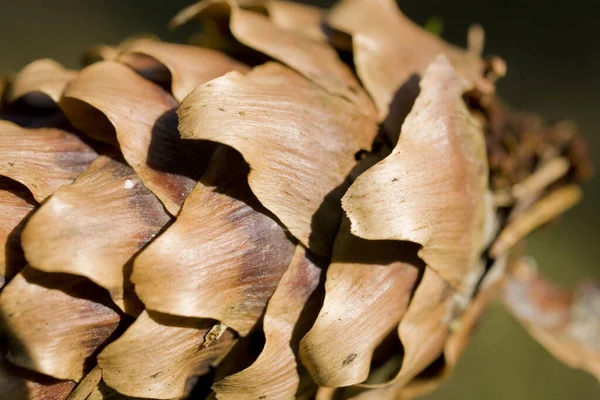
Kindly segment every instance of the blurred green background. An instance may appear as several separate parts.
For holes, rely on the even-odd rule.
[[[456,44],[465,45],[467,28],[471,22],[480,22],[487,31],[486,52],[500,55],[508,62],[509,74],[498,85],[499,93],[513,106],[542,113],[548,120],[573,119],[579,124],[590,142],[596,165],[600,165],[600,138],[597,133],[600,122],[600,33],[598,23],[600,0],[555,1],[551,0],[504,0],[495,2],[462,0],[403,0],[399,3],[405,13],[422,25],[432,16],[443,22],[443,37]],[[165,23],[179,9],[189,4],[192,0],[53,0],[0,0],[0,70],[16,71],[36,58],[47,57],[53,58],[71,67],[77,67],[81,52],[98,43],[115,44],[128,35],[143,32],[157,33],[163,40],[185,40],[185,31],[174,34],[166,30]],[[535,342],[498,306],[494,306],[482,322],[469,349],[461,361],[453,378],[429,399],[543,399],[552,400],[575,399],[600,399],[600,388],[596,380],[585,373],[567,368],[556,361]],[[530,251],[537,259],[541,269],[566,287],[572,288],[584,277],[600,278],[597,260],[600,256],[600,211],[597,206],[600,202],[600,187],[596,178],[586,186],[584,202],[569,213],[550,229],[535,233],[530,242]],[[334,2],[313,0],[305,2],[326,6]]]

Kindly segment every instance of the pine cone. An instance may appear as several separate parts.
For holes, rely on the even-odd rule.
[[[450,375],[487,304],[499,293],[528,330],[558,357],[599,377],[600,316],[597,286],[589,286],[576,296],[550,288],[522,259],[522,243],[529,232],[549,222],[581,199],[579,184],[592,173],[585,145],[574,124],[547,125],[535,115],[510,111],[495,97],[494,81],[507,70],[499,57],[482,58],[483,30],[472,26],[467,50],[452,46],[408,20],[391,0],[345,0],[327,11],[281,0],[205,0],[184,10],[171,21],[173,28],[198,19],[204,28],[188,45],[165,43],[148,36],[133,37],[116,46],[97,46],[84,56],[86,67],[74,72],[49,59],[37,60],[0,84],[0,240],[5,249],[0,255],[2,351],[0,359],[0,399],[313,399],[409,399],[430,392]]]

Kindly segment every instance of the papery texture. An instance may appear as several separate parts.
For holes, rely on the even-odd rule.
[[[235,0],[204,0],[183,10],[173,18],[172,25],[179,26],[197,16],[211,16],[222,17],[224,13],[230,15],[229,26],[231,33],[239,42],[251,48],[287,65],[301,74],[332,95],[336,95],[351,101],[359,107],[355,112],[371,116],[374,112],[373,105],[350,70],[338,57],[334,49],[328,45],[311,39],[304,34],[279,27],[267,17],[247,10],[241,9]]]
[[[143,251],[135,260],[132,280],[136,287],[136,291],[148,309],[178,315],[216,319],[231,327],[242,335],[246,335],[257,322],[288,264],[295,247],[288,239],[282,227],[267,215],[250,190],[247,183],[248,168],[239,155],[232,149],[222,148],[216,152],[215,158],[206,174],[191,192],[176,222]]]
[[[23,184],[31,191],[36,201],[41,202],[65,184],[71,183],[74,179],[87,169],[97,155],[95,151],[73,134],[59,129],[44,128],[40,129],[30,129],[22,128],[13,123],[1,120],[0,126],[0,174]]]
[[[455,288],[465,290],[465,279],[476,267],[487,240],[486,230],[488,173],[485,143],[481,125],[472,117],[462,99],[462,93],[469,85],[457,76],[447,60],[441,57],[431,64],[420,83],[421,92],[403,126],[399,141],[392,154],[357,178],[344,196],[342,204],[352,223],[352,233],[363,238],[373,240],[408,240],[421,244],[420,257]]]
[[[11,102],[21,99],[36,107],[53,106],[58,102],[67,83],[75,77],[76,71],[67,69],[58,63],[50,59],[41,59],[33,62],[24,67],[16,76],[12,84],[10,94],[8,100]]]
[[[27,259],[34,268],[48,272],[61,272],[85,276],[109,291],[114,302],[124,310],[129,309],[125,304],[126,298],[132,296],[132,288],[128,278],[131,273],[130,261],[137,251],[155,236],[170,220],[162,205],[154,195],[144,187],[132,169],[118,161],[101,155],[89,168],[72,183],[61,188],[32,216],[22,234],[22,242]]]
[[[415,261],[416,248],[407,243],[388,241],[370,241],[358,238],[349,232],[349,222],[345,220],[335,242],[333,254],[333,261],[327,270],[326,293],[323,306],[313,327],[301,342],[300,355],[302,361],[318,384],[330,387],[347,386],[363,382],[368,376],[373,352],[380,343],[399,323],[405,312],[422,267],[419,262],[414,265],[408,261]]]
[[[150,40],[138,40],[119,56],[118,60],[128,65],[145,77],[152,80],[158,75],[158,83],[170,83],[172,94],[179,101],[183,100],[193,89],[206,82],[234,70],[242,73],[247,72],[248,67],[218,51],[196,47]],[[167,69],[169,82],[159,82],[165,78],[161,68]],[[145,56],[151,58],[155,63],[146,60],[140,60],[138,56]]]
[[[37,206],[37,202],[33,198],[31,194],[25,187],[18,183],[7,178],[0,177],[0,275],[1,277],[0,288],[11,278],[25,266],[25,262],[20,237],[24,225],[27,218]]]
[[[326,22],[334,28],[352,35],[354,59],[357,73],[366,89],[376,103],[381,121],[387,116],[391,104],[397,91],[401,90],[403,86],[409,84],[409,80],[413,74],[422,75],[439,54],[444,54],[456,70],[458,75],[473,82],[478,89],[486,94],[494,91],[494,85],[484,77],[486,66],[476,51],[469,52],[451,45],[420,27],[410,20],[397,9],[396,2],[392,0],[345,0],[338,3],[328,14]]]
[[[325,255],[330,253],[340,217],[339,199],[344,189],[346,177],[356,164],[355,154],[362,149],[369,149],[376,132],[375,122],[357,113],[354,106],[345,99],[328,94],[288,68],[276,63],[270,63],[256,68],[246,76],[233,72],[198,88],[186,98],[179,110],[181,134],[183,138],[212,140],[231,146],[240,152],[251,168],[248,180],[250,187],[260,202],[280,220],[299,241],[318,254]]]
[[[177,120],[174,112],[178,104],[173,97],[156,85],[146,80],[124,65],[115,62],[107,61],[94,64],[82,70],[67,88],[60,102],[61,107],[73,125],[93,138],[118,146],[127,162],[135,171],[142,183],[161,200],[170,214],[175,216],[209,160],[211,147],[187,146],[182,142],[177,131]]]
[[[214,324],[210,321],[194,320],[163,315],[153,315],[143,312],[123,335],[104,349],[98,356],[98,363],[102,371],[103,378],[107,385],[125,395],[138,397],[164,399],[180,398],[186,394],[186,383],[189,378],[207,373],[212,363],[229,350],[233,340],[233,333],[228,330],[210,346],[203,346],[210,329]]]
[[[265,335],[265,346],[256,361],[248,368],[217,382],[213,386],[217,399],[254,399],[258,398],[279,399],[287,399],[294,398],[299,388],[300,378],[296,361],[297,343],[297,336],[304,334],[299,330],[298,322],[309,299],[316,289],[319,283],[322,270],[310,261],[310,256],[304,248],[298,246],[290,263],[271,299],[266,310],[263,322],[263,328]]]
[[[0,294],[0,308],[2,312],[2,334],[7,338],[8,360],[18,365],[59,379],[79,380],[84,374],[88,359],[116,330],[121,320],[119,313],[106,305],[108,296],[104,291],[85,279],[64,274],[55,275],[38,272],[28,266],[11,280]]]

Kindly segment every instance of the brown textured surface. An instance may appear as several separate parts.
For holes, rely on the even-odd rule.
[[[120,314],[105,305],[108,297],[106,292],[83,278],[62,274],[50,275],[27,267],[6,285],[0,295],[0,308],[2,312],[2,331],[7,338],[8,360],[18,365],[56,378],[78,380],[83,376],[87,360],[113,333],[121,320]]]
[[[66,89],[60,105],[73,125],[93,137],[114,144],[114,133],[126,161],[136,172],[142,183],[161,200],[171,215],[176,215],[185,199],[192,189],[208,160],[208,151],[204,155],[201,148],[184,144],[179,136],[174,113],[177,103],[172,96],[156,85],[144,79],[123,64],[110,61],[105,61],[90,66],[81,71]]]
[[[186,380],[192,376],[207,374],[212,363],[223,356],[231,347],[234,335],[231,330],[226,331],[220,339],[208,347],[202,346],[206,335],[214,323],[207,320],[194,320],[164,315],[149,315],[145,310],[119,339],[107,346],[97,357],[104,381],[111,387],[128,396],[167,399],[182,397],[186,392]]]
[[[0,360],[0,398],[8,400],[66,400],[76,384],[74,381],[61,381],[30,372],[9,363],[2,357]]]
[[[172,95],[181,102],[193,89],[206,82],[234,70],[243,73],[248,71],[248,67],[220,52],[208,49],[192,46],[147,40],[140,40],[131,46],[117,59],[130,66],[143,76],[152,80],[153,72],[161,67],[166,68],[169,72]],[[138,68],[135,55],[144,55],[153,59],[155,63]]]
[[[346,386],[363,382],[368,376],[374,350],[389,333],[396,328],[406,309],[422,267],[421,263],[416,260],[416,247],[408,243],[389,241],[371,241],[358,238],[349,232],[349,222],[345,219],[338,234],[334,247],[333,260],[327,271],[325,300],[314,325],[301,342],[300,353],[301,359],[317,383],[326,386]]]
[[[519,320],[533,337],[557,358],[573,368],[579,368],[589,372],[600,380],[600,347],[598,343],[600,336],[600,287],[597,282],[582,282],[577,290],[572,293],[555,285],[544,277],[526,260],[522,260],[509,267],[509,275],[502,289],[502,298],[509,311]]]
[[[257,322],[288,264],[294,250],[294,245],[287,237],[283,228],[267,215],[248,187],[246,179],[248,169],[239,155],[234,150],[223,148],[216,152],[215,158],[206,174],[188,197],[178,218],[172,226],[144,250],[135,260],[132,280],[136,287],[136,291],[148,309],[171,314],[216,319],[231,327],[242,335],[246,335]]]
[[[464,50],[447,43],[415,24],[398,10],[394,0],[345,0],[339,2],[328,16],[326,21],[333,27],[353,36],[354,63],[361,81],[377,105],[380,119],[385,118],[395,95],[407,83],[413,74],[421,76],[429,64],[442,53],[446,56],[461,77],[468,79],[482,92],[491,93],[494,89],[493,83],[484,78],[485,65],[478,54]]]
[[[58,102],[66,85],[75,77],[76,72],[65,68],[58,63],[50,59],[41,59],[33,62],[24,67],[15,77],[9,95],[9,101],[14,101],[20,99],[24,100],[34,106],[44,106],[48,104],[43,97],[45,96],[51,100],[50,106]],[[38,97],[42,94],[42,98]]]
[[[30,265],[46,272],[59,272],[85,276],[109,291],[114,302],[125,311],[128,307],[127,298],[133,295],[131,284],[128,280],[132,268],[127,264],[136,252],[156,235],[170,220],[161,203],[139,180],[132,169],[118,161],[101,155],[90,167],[71,184],[63,186],[32,216],[23,232],[22,241],[25,254]]]
[[[597,75],[599,57],[589,50],[589,42],[597,34],[595,6],[590,2],[576,2],[566,5],[535,0],[508,7],[503,3],[464,1],[434,1],[428,2],[403,2],[405,12],[422,24],[432,15],[440,16],[445,23],[444,35],[462,44],[466,26],[473,21],[481,21],[487,30],[491,50],[507,56],[509,63],[509,77],[501,83],[503,93],[517,106],[543,111],[551,118],[571,116],[580,122],[585,133],[595,130],[596,111],[594,107],[600,87]],[[127,34],[139,31],[155,31],[168,36],[163,27],[165,18],[190,1],[176,0],[169,2],[122,2],[117,7],[66,0],[65,8],[41,7],[42,2],[35,0],[24,0],[5,4],[6,21],[0,28],[9,39],[0,43],[4,68],[18,68],[39,55],[56,56],[74,66],[80,50],[94,43],[109,42],[115,43]],[[519,398],[523,396],[530,398],[563,399],[568,397],[593,398],[598,397],[598,386],[594,379],[578,371],[571,370],[554,361],[541,347],[533,344],[497,308],[467,353],[453,381],[442,390],[435,398]],[[597,236],[597,184],[591,184],[586,193],[586,201],[550,232],[538,234],[532,249],[544,260],[541,264],[559,280],[569,285],[585,272],[594,275],[598,249],[595,243]],[[29,24],[19,23],[26,12]],[[597,147],[598,142],[592,133],[591,138]],[[37,29],[41,35],[31,35]]]
[[[231,33],[238,41],[255,50],[265,54],[295,70],[330,94],[344,98],[355,104],[358,108],[355,112],[371,116],[375,113],[374,106],[350,70],[339,58],[334,49],[327,45],[313,40],[300,33],[281,28],[264,16],[247,10],[240,9],[234,0],[203,0],[183,10],[173,18],[171,24],[177,26],[182,24],[197,16],[230,14],[229,25]]]
[[[96,157],[95,151],[85,144],[74,134],[58,129],[47,128],[41,129],[30,129],[22,128],[10,122],[2,120],[0,126],[0,174],[24,184],[32,193],[37,201],[41,202],[56,191],[63,185],[70,183],[89,166]]]
[[[409,240],[423,246],[419,253],[420,257],[445,280],[458,290],[465,291],[468,285],[466,280],[475,269],[487,240],[488,226],[492,224],[488,215],[488,171],[483,128],[470,114],[461,97],[469,84],[459,77],[446,58],[440,55],[427,69],[420,83],[421,91],[403,125],[399,141],[392,154],[357,178],[342,198],[342,206],[350,218],[352,234],[371,240]]]
[[[355,154],[361,150],[369,149],[376,133],[376,126],[374,120],[357,113],[354,105],[346,100],[323,91],[287,67],[276,63],[266,63],[244,76],[234,72],[200,87],[187,97],[178,111],[182,138],[213,140],[234,147],[252,167],[248,179],[250,187],[260,202],[278,218],[301,243],[319,255],[329,255],[341,214],[339,199],[346,185],[346,177],[356,163]]]
[[[297,344],[294,338],[303,335],[306,327],[300,326],[299,321],[307,306],[307,302],[319,284],[323,272],[310,259],[311,255],[299,244],[292,259],[278,286],[270,300],[264,316],[263,327],[265,338],[265,345],[256,361],[249,367],[220,381],[216,382],[213,386],[217,399],[241,399],[253,400],[257,398],[287,400],[295,397],[300,385],[300,377],[296,360],[297,352]]]
[[[17,273],[25,266],[25,261],[20,239],[20,235],[25,223],[26,218],[37,205],[31,194],[25,187],[18,183],[7,178],[0,177],[0,273],[1,279],[9,279]],[[4,282],[3,281],[0,285],[1,288]]]

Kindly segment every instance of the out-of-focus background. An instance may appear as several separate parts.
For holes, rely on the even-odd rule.
[[[409,16],[422,25],[432,17],[443,26],[442,36],[452,42],[465,46],[467,26],[474,21],[485,26],[487,37],[486,53],[500,54],[508,63],[508,76],[499,82],[498,91],[513,106],[542,113],[549,120],[574,119],[587,135],[596,163],[600,166],[600,49],[599,0],[552,1],[548,0],[506,0],[498,1],[466,0],[401,0],[400,7]],[[150,32],[157,34],[164,40],[185,41],[185,32],[173,33],[166,30],[166,22],[177,11],[194,0],[65,0],[55,1],[33,0],[0,0],[0,71],[16,71],[36,58],[47,57],[53,58],[71,67],[77,67],[81,52],[98,43],[115,44],[131,34]],[[441,390],[427,398],[436,399],[510,399],[583,400],[600,398],[600,388],[596,380],[582,372],[570,369],[556,361],[535,342],[497,305],[492,308],[481,324],[469,349],[461,360],[454,376]],[[584,202],[551,228],[535,234],[529,246],[541,269],[566,287],[572,288],[584,277],[600,278],[600,241],[600,186],[597,178],[586,186]],[[304,1],[326,7],[332,5],[332,0]]]

